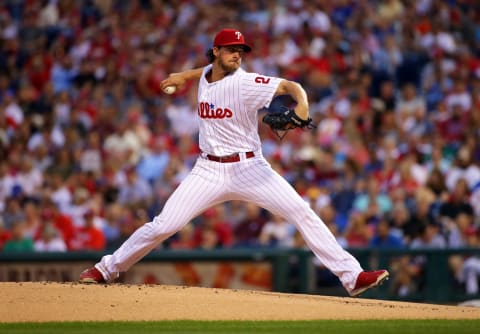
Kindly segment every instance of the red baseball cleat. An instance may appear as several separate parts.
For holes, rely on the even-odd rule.
[[[106,281],[101,273],[97,268],[93,267],[83,271],[80,275],[79,283],[106,283]]]
[[[350,293],[350,296],[354,297],[373,287],[375,287],[379,285],[389,278],[389,274],[387,270],[378,270],[376,271],[363,271],[358,275],[355,287]]]

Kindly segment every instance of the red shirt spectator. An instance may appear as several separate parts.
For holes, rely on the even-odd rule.
[[[100,251],[104,249],[106,244],[105,237],[102,231],[94,226],[94,216],[93,212],[89,211],[84,215],[85,221],[85,226],[77,228],[75,232],[75,237],[72,242],[72,246],[74,250],[80,250],[84,251],[87,250]]]
[[[53,65],[53,61],[51,57],[47,54],[38,53],[34,55],[26,65],[27,71],[29,74],[29,78],[30,82],[35,88],[38,92],[42,92],[45,84],[50,80],[51,69]]]
[[[219,246],[230,246],[233,239],[231,225],[223,220],[222,214],[215,208],[210,208],[204,212],[203,216],[204,220],[198,227],[195,231],[194,237],[195,243],[198,246],[203,244],[205,235],[205,230],[212,230],[216,235],[218,242]]]
[[[5,243],[6,242],[12,238],[12,235],[10,231],[5,228],[4,223],[2,218],[0,216],[0,251],[2,250]]]
[[[187,224],[184,228],[179,231],[178,232],[175,239],[170,243],[170,248],[179,250],[181,249],[185,250],[186,249],[193,249],[197,246],[195,241],[194,239],[194,235],[195,231],[192,224]]]
[[[236,242],[237,246],[253,246],[258,245],[259,241],[259,237],[262,229],[266,222],[266,220],[261,214],[261,209],[253,203],[247,203],[246,208],[246,217],[235,226],[234,234],[236,238]]]
[[[351,217],[346,230],[345,237],[348,243],[349,247],[355,248],[356,247],[366,247],[369,245],[372,234],[372,230],[367,223],[364,215],[360,213],[354,213]]]
[[[43,221],[51,220],[57,230],[61,233],[62,237],[66,244],[68,249],[72,249],[72,242],[75,236],[75,229],[71,217],[60,212],[56,205],[52,202],[48,202],[42,211],[41,216]],[[41,236],[41,232],[43,228],[43,224],[41,224],[35,235],[34,240],[38,240]]]
[[[89,51],[88,57],[94,60],[98,60],[102,62],[106,60],[112,53],[113,49],[111,44],[110,39],[105,31],[100,31],[99,33],[95,34]]]

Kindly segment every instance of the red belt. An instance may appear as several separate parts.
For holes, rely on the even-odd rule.
[[[241,160],[239,152],[234,154],[226,156],[224,156],[218,157],[220,156],[215,156],[208,154],[205,157],[209,160],[222,163],[226,163],[237,162]],[[245,156],[247,159],[255,156],[254,152],[249,151],[251,152],[245,152]]]

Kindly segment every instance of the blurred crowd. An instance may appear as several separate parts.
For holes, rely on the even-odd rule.
[[[4,0],[0,6],[0,248],[1,252],[103,250],[117,248],[132,232],[160,212],[166,199],[191,169],[198,155],[195,85],[191,83],[171,97],[161,93],[159,83],[170,73],[208,64],[204,53],[211,45],[213,36],[221,27],[234,27],[243,32],[253,51],[242,60],[246,70],[301,82],[309,97],[311,114],[317,127],[312,131],[292,131],[281,141],[263,124],[259,124],[265,158],[288,180],[322,218],[345,248],[457,248],[480,247],[480,6],[476,0],[335,0],[247,1],[63,0]],[[293,225],[252,204],[232,201],[207,210],[160,247],[175,249],[206,249],[222,247],[305,247]],[[414,281],[423,264],[408,257],[392,263],[397,294],[408,294],[418,288]],[[450,262],[454,277],[472,293],[478,293],[479,258],[456,256]],[[270,109],[294,103],[287,97],[275,98]]]

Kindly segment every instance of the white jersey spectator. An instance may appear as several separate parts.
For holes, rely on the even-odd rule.
[[[295,230],[294,226],[290,224],[281,217],[274,215],[270,221],[266,222],[262,229],[259,238],[259,243],[265,246],[284,247],[292,247],[294,243],[294,236]]]
[[[63,252],[67,251],[67,247],[63,239],[61,238],[59,233],[51,223],[46,223],[42,231],[41,238],[34,242],[34,250],[37,252]]]
[[[480,182],[480,168],[476,165],[471,162],[471,154],[467,148],[461,148],[458,153],[457,158],[457,162],[447,171],[446,176],[446,184],[449,190],[452,191],[457,183],[459,179],[463,178],[467,181],[469,188],[472,189]]]
[[[197,112],[194,98],[189,97],[189,103],[173,103],[169,105],[166,109],[166,114],[170,122],[173,131],[175,135],[179,136],[188,135],[195,135],[198,131],[199,125],[197,115],[196,117]]]

